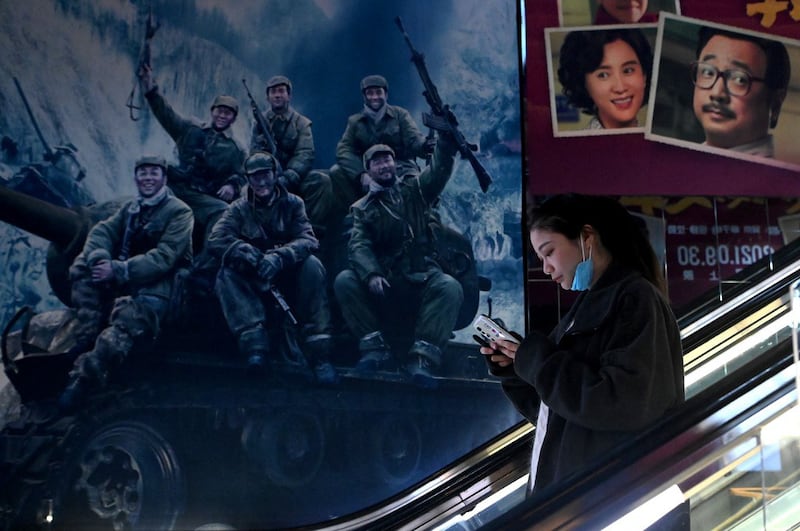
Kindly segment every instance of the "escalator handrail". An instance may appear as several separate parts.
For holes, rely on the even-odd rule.
[[[791,361],[790,342],[784,341],[766,353],[747,363],[726,378],[694,396],[682,407],[614,453],[606,456],[586,473],[572,476],[539,497],[535,514],[553,513],[613,475],[710,415],[723,404],[735,399],[778,372]],[[477,458],[474,452],[430,478],[424,484],[414,486],[379,505],[325,524],[314,529],[356,529],[368,521],[371,528],[395,529],[421,519],[423,515],[442,514],[454,510],[452,500],[459,500],[463,509],[478,501],[482,495],[475,493],[474,484],[513,463],[524,463],[529,457],[532,427],[524,420],[509,431],[519,431],[514,444]],[[781,267],[767,274],[751,274],[748,279],[758,278],[757,292],[753,293],[753,284],[740,287],[734,297],[718,305],[713,323],[695,328],[686,335],[694,341],[702,341],[739,320],[744,315],[786,293],[789,286],[800,278],[800,246],[775,260]],[[530,505],[526,502],[508,513],[525,515]],[[518,478],[527,473],[527,464],[518,473]],[[685,326],[695,322],[684,319]],[[511,483],[506,477],[502,483]]]
[[[720,289],[709,290],[682,308],[674,310],[684,337],[694,334],[699,323],[715,320],[718,315],[728,312],[727,308],[742,302],[746,302],[753,293],[753,286],[768,284],[780,280],[780,284],[769,289],[773,291],[787,288],[793,280],[785,278],[790,276],[796,279],[800,265],[800,238],[786,245],[771,255],[725,280],[724,284],[728,286],[723,295]],[[762,298],[757,291],[756,298]]]
[[[787,295],[791,286],[800,278],[800,258],[775,273],[771,276],[747,287],[734,297],[705,314],[690,322],[679,322],[684,351],[688,351],[696,345],[705,341],[753,312],[757,309],[779,298]]]
[[[649,455],[658,451],[715,414],[720,408],[737,400],[784,371],[794,363],[790,341],[785,341],[772,349],[769,353],[751,361],[728,378],[718,382],[689,400],[683,406],[619,449],[586,467],[586,472],[574,474],[515,507],[482,529],[522,529],[521,522],[539,522],[546,518],[552,518],[594,489],[603,487],[605,483],[624,472]],[[696,438],[679,448],[672,448],[664,460],[652,467],[657,470],[663,469],[680,460],[688,450],[688,446],[699,447],[714,439],[717,433],[727,426],[735,424],[742,415],[747,415],[748,411],[743,411],[738,415],[729,419],[709,432],[698,433]],[[793,382],[789,382],[774,394],[779,397],[793,387]],[[638,476],[647,477],[648,471],[638,470]]]
[[[735,401],[779,374],[793,363],[791,341],[787,340],[775,346],[766,353],[742,366],[729,376],[691,398],[682,406],[625,445],[588,465],[583,473],[576,473],[514,508],[482,529],[494,530],[521,529],[526,527],[520,523],[556,518],[561,511],[572,512],[570,506],[590,492],[616,476],[712,416],[722,407]],[[414,528],[412,522],[440,520],[459,511],[454,500],[459,500],[462,513],[486,495],[476,491],[475,484],[506,468],[500,484],[490,490],[494,492],[527,473],[532,435],[530,430],[526,435],[517,434],[512,445],[505,447],[501,445],[488,454],[479,456],[471,461],[450,467],[428,481],[433,482],[439,480],[438,487],[421,495],[412,489],[362,513],[328,523],[319,529],[339,530],[360,528],[368,522],[371,529]],[[692,444],[698,447],[714,436],[712,432],[696,435]],[[519,466],[513,477],[509,477],[507,468],[511,462]],[[521,430],[524,422],[508,431]],[[735,422],[736,418],[729,418],[724,425]],[[639,476],[648,476],[647,471],[638,471]],[[676,461],[681,458],[682,452],[673,456]],[[658,464],[659,469],[669,465],[663,462]],[[714,431],[725,428],[721,424]]]
[[[707,416],[724,404],[747,392],[782,369],[785,364],[791,362],[790,349],[790,341],[786,341],[773,347],[770,351],[747,363],[723,380],[700,392],[694,396],[680,409],[649,429],[647,433],[635,439],[628,445],[611,455],[604,456],[603,460],[606,464],[596,471],[599,474],[620,459],[636,459],[649,448],[667,442],[677,433],[688,428]],[[744,308],[740,307],[733,311],[734,316],[717,316],[717,320],[722,321],[714,326],[705,326],[694,331],[691,338],[697,342],[707,341],[713,335],[739,321],[742,315],[787,293],[789,286],[795,282],[800,274],[800,259],[795,260],[796,256],[792,254],[792,261],[788,261],[782,269],[774,273],[756,288],[764,293],[753,294],[751,288],[739,290],[739,300],[728,301],[726,308],[744,303]],[[448,486],[447,491],[458,492],[467,489],[465,484],[456,483]],[[569,490],[563,490],[558,493],[563,497]],[[590,482],[593,475],[583,479]],[[559,484],[559,489],[565,489],[564,484]],[[620,462],[617,466],[624,466],[624,462]],[[532,433],[527,436],[532,440]],[[527,473],[526,469],[519,474]]]

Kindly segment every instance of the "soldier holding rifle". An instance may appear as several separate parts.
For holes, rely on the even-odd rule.
[[[292,82],[286,77],[279,74],[268,79],[266,86],[267,101],[270,106],[269,110],[262,113],[264,124],[268,126],[268,132],[263,132],[259,122],[254,123],[249,152],[264,151],[272,153],[281,164],[287,189],[293,193],[297,193],[303,180],[311,169],[314,161],[315,152],[311,120],[299,113],[291,106],[292,92]],[[271,135],[272,143],[267,140],[267,134]],[[274,144],[274,152],[271,148],[270,144]]]
[[[433,208],[451,176],[457,147],[450,133],[441,132],[430,163],[419,176],[401,179],[396,168],[394,151],[390,146],[378,144],[369,148],[364,155],[363,163],[370,176],[369,192],[352,206],[353,227],[348,249],[349,267],[337,275],[334,285],[335,293],[348,327],[359,341],[360,358],[355,370],[367,373],[378,370],[392,370],[399,364],[413,382],[420,387],[435,388],[438,384],[435,375],[443,360],[443,349],[454,327],[463,299],[463,289],[454,277],[445,273],[438,262],[435,245],[438,220]],[[397,353],[397,343],[391,347],[386,332],[399,326],[403,335],[412,337],[413,343],[407,353]]]
[[[345,130],[337,145],[336,154],[337,163],[329,170],[335,199],[334,211],[345,215],[350,205],[368,191],[370,179],[368,171],[364,166],[362,157],[371,146],[378,144],[388,145],[394,151],[398,177],[417,176],[420,171],[416,158],[425,158],[431,154],[435,145],[435,139],[423,136],[407,109],[388,103],[389,87],[387,80],[382,75],[368,75],[361,80],[360,87],[364,102],[363,110],[349,117]]]
[[[315,156],[315,151],[311,120],[298,112],[291,106],[293,87],[292,82],[284,75],[275,75],[268,80],[266,86],[266,94],[269,110],[263,112],[259,109],[244,80],[243,81],[254,115],[254,122],[250,147],[250,152],[262,151],[272,153],[279,163],[278,175],[289,192],[299,195],[304,200],[307,214],[318,237],[324,232],[327,213],[327,202],[331,192],[330,179],[326,173],[318,171],[311,171]]]
[[[274,319],[267,310],[272,302],[283,303],[282,297],[275,297],[273,288],[277,288],[289,298],[299,321],[303,351],[311,363],[317,380],[323,383],[334,383],[339,378],[329,360],[332,347],[331,320],[326,289],[326,270],[312,252],[319,248],[301,199],[288,191],[277,179],[278,162],[271,153],[255,152],[246,159],[244,168],[249,184],[247,195],[233,202],[215,226],[207,244],[208,251],[221,261],[215,289],[228,325],[238,342],[238,347],[252,370],[259,371],[264,369],[270,356],[276,352],[275,345],[271,345],[268,329]]]
[[[139,76],[143,91],[153,113],[164,129],[176,143],[179,161],[178,167],[169,167],[170,185],[176,195],[192,208],[202,238],[195,241],[198,245],[204,244],[214,224],[226,209],[229,203],[238,197],[245,182],[240,169],[246,154],[233,137],[231,127],[239,112],[238,102],[232,96],[220,95],[213,100],[210,109],[210,121],[202,123],[179,115],[169,104],[159,90],[148,65],[140,67]]]

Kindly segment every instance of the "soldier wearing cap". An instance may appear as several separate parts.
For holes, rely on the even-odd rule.
[[[346,212],[350,205],[367,191],[369,184],[369,176],[362,159],[367,149],[376,144],[385,144],[393,149],[396,169],[399,178],[418,175],[420,171],[416,159],[427,157],[433,150],[435,139],[425,139],[408,111],[398,106],[388,104],[388,83],[384,77],[379,75],[368,75],[361,80],[360,87],[364,102],[363,111],[349,116],[345,131],[337,144],[336,155],[336,163],[329,172],[336,204],[332,209]]]
[[[167,186],[167,163],[163,157],[144,156],[135,163],[134,177],[138,193],[136,198],[126,203],[112,215],[92,228],[81,253],[77,256],[70,269],[72,303],[76,310],[76,318],[67,329],[76,344],[71,351],[79,355],[69,376],[69,382],[60,399],[62,408],[71,409],[81,401],[90,388],[103,386],[110,372],[124,360],[135,346],[144,345],[157,336],[168,307],[174,276],[180,268],[189,266],[192,259],[192,243],[193,215],[189,206],[175,196]]]
[[[196,120],[183,117],[172,108],[160,92],[149,67],[144,66],[139,72],[140,81],[147,100],[156,118],[176,144],[179,162],[177,167],[169,167],[170,186],[176,195],[190,206],[194,213],[197,226],[195,242],[198,249],[204,245],[213,225],[220,217],[231,201],[238,197],[245,181],[241,173],[241,166],[246,155],[232,135],[231,126],[238,115],[239,107],[237,100],[233,96],[219,95],[213,101],[210,108],[210,121],[201,123]]]
[[[334,291],[343,316],[350,330],[359,340],[360,360],[356,366],[357,371],[392,370],[399,363],[415,384],[429,388],[436,387],[435,371],[442,361],[442,351],[452,331],[463,300],[463,292],[458,280],[444,272],[436,261],[433,228],[439,222],[433,208],[452,173],[456,146],[446,134],[439,138],[430,163],[418,177],[398,178],[394,148],[381,144],[370,147],[363,156],[363,164],[370,176],[368,193],[352,205],[353,226],[348,248],[349,267],[338,274],[334,283]],[[410,349],[397,355],[398,344],[410,335],[412,342]],[[390,331],[396,341],[387,341]],[[412,309],[410,314],[397,309]]]
[[[277,350],[270,340],[269,329],[277,326],[276,314],[267,310],[276,303],[269,289],[275,287],[285,296],[300,325],[302,350],[312,363],[316,377],[321,383],[334,383],[339,378],[329,360],[333,339],[326,287],[326,271],[320,260],[311,253],[319,247],[306,213],[302,199],[286,190],[277,177],[277,162],[271,153],[254,152],[245,160],[244,169],[249,184],[246,196],[233,202],[215,226],[208,241],[208,250],[221,261],[215,289],[228,325],[238,342],[239,349],[252,369],[260,371]]]
[[[275,155],[281,165],[288,190],[294,193],[298,193],[304,179],[312,167],[315,154],[311,120],[299,113],[291,106],[292,90],[292,82],[286,77],[279,74],[268,79],[266,87],[266,97],[270,108],[263,113],[277,148]],[[267,151],[267,143],[259,129],[258,124],[254,124],[250,148],[250,152]]]

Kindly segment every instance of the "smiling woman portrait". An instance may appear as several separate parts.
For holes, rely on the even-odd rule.
[[[586,129],[613,129],[639,127],[638,113],[646,102],[649,91],[653,59],[651,47],[643,32],[637,28],[614,28],[614,29],[571,31],[565,38],[559,54],[558,79],[569,104],[592,117]]]

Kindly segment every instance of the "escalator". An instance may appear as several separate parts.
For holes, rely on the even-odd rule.
[[[485,529],[645,529],[688,499],[691,512],[692,529],[791,529],[800,522],[797,500],[800,495],[800,456],[796,369],[791,349],[783,343],[740,370],[736,377],[726,379],[696,395],[687,402],[687,407],[597,464],[590,476],[575,477],[505,512],[489,522]]]
[[[798,371],[794,317],[800,310],[800,250],[789,245],[758,266],[744,271],[701,299],[679,317],[685,354],[687,405],[622,448],[587,467],[587,472],[571,477],[530,499],[524,498],[533,428],[529,423],[519,424],[419,487],[412,489],[381,507],[329,528],[472,530],[477,529],[645,529],[661,515],[689,506],[692,529],[792,529],[800,526],[800,411],[798,404]],[[631,520],[644,513],[645,521]]]
[[[301,529],[420,529],[453,530],[492,529],[643,529],[647,526],[618,520],[641,506],[649,517],[660,513],[646,503],[671,496],[678,508],[688,499],[693,529],[791,529],[800,519],[795,508],[799,506],[800,432],[779,432],[781,426],[799,427],[793,333],[792,287],[800,281],[800,247],[786,246],[763,263],[728,280],[688,309],[678,311],[684,346],[688,403],[685,407],[627,445],[588,467],[584,474],[574,476],[532,499],[524,499],[533,430],[529,422],[518,423],[481,446],[456,436],[450,428],[447,444],[453,455],[462,455],[464,449],[452,447],[456,442],[475,449],[439,471],[382,502],[345,516],[328,518],[323,525],[307,525]],[[255,485],[253,497],[269,491],[269,503],[323,507],[324,493],[301,490],[268,491]],[[500,395],[497,404],[471,392],[475,407],[467,406],[463,399],[453,400],[453,407],[465,414],[459,428],[474,423],[478,407],[496,416],[506,402]],[[352,480],[339,494],[356,501],[358,490],[376,489]],[[409,453],[395,444],[386,447],[398,463]],[[329,471],[336,482],[353,471],[343,466]],[[353,450],[357,461],[379,462]],[[234,486],[242,483],[232,478],[219,483]],[[393,430],[386,431],[388,442],[396,439]],[[305,499],[298,501],[293,493],[301,491]],[[360,430],[340,430],[358,436]],[[41,506],[45,517],[49,507]]]

